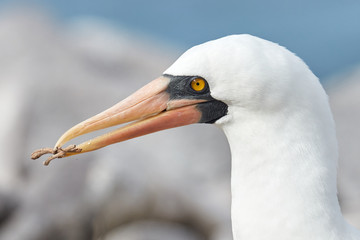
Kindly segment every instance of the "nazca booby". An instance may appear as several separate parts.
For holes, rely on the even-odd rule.
[[[360,235],[357,230],[345,222],[341,214],[337,198],[336,175],[338,154],[334,123],[328,102],[328,98],[318,79],[301,59],[286,49],[272,42],[249,35],[232,35],[195,46],[187,51],[157,79],[149,83],[129,97],[101,113],[75,126],[62,135],[50,153],[55,154],[44,163],[48,164],[52,159],[95,150],[111,144],[157,131],[194,123],[213,123],[223,129],[230,145],[232,160],[231,180],[232,200],[232,223],[234,240],[271,239],[281,240],[297,239],[301,240],[360,239]],[[65,143],[77,136],[126,122],[132,122],[125,126],[76,146],[61,148]],[[47,151],[36,152],[35,159]]]

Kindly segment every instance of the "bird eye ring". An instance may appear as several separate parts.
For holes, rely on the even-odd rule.
[[[206,83],[204,79],[200,78],[196,78],[191,81],[191,87],[194,91],[199,92],[200,92],[205,89],[206,85]]]

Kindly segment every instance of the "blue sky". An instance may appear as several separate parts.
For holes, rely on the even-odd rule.
[[[234,0],[214,1],[187,0],[175,1],[155,0],[151,1],[139,0],[104,0],[100,1],[80,0],[28,0],[26,4],[35,3],[47,9],[61,21],[69,21],[73,18],[84,16],[93,16],[103,18],[116,25],[130,29],[170,43],[182,50],[203,42],[230,34],[241,33],[249,33],[281,44],[300,56],[321,79],[345,70],[360,63],[360,1],[356,0],[337,1],[333,0],[307,0],[297,1],[275,0],[271,1],[259,0],[238,1]],[[0,0],[0,6],[19,1]]]

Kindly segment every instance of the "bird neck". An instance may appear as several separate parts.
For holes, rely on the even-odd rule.
[[[237,116],[233,116],[236,120],[222,126],[230,145],[232,157],[232,212],[233,232],[235,240],[268,239],[342,239],[348,227],[342,217],[337,197],[336,178],[337,156],[337,146],[333,122],[330,110],[325,109],[320,119],[311,118],[313,114],[297,113],[283,115],[268,115],[264,113],[242,113]]]

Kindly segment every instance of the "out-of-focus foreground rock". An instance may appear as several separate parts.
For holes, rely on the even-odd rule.
[[[91,239],[160,240],[164,239],[195,240],[205,239],[218,240],[231,239],[230,214],[230,154],[225,137],[216,127],[208,125],[196,125],[161,132],[108,147],[98,151],[70,158],[54,160],[49,167],[42,166],[41,162],[29,160],[32,150],[42,147],[51,147],[65,130],[77,123],[111,106],[151,80],[158,77],[179,55],[170,49],[135,37],[125,31],[116,30],[102,23],[86,20],[61,27],[50,18],[35,11],[24,10],[6,13],[2,12],[0,16],[0,233],[0,239],[21,240],[63,239],[72,240]],[[340,191],[344,212],[360,228],[360,194],[359,189],[360,153],[356,143],[360,136],[357,124],[360,120],[359,102],[360,82],[358,78],[353,81],[346,81],[329,89],[337,123],[341,154],[340,171]]]

